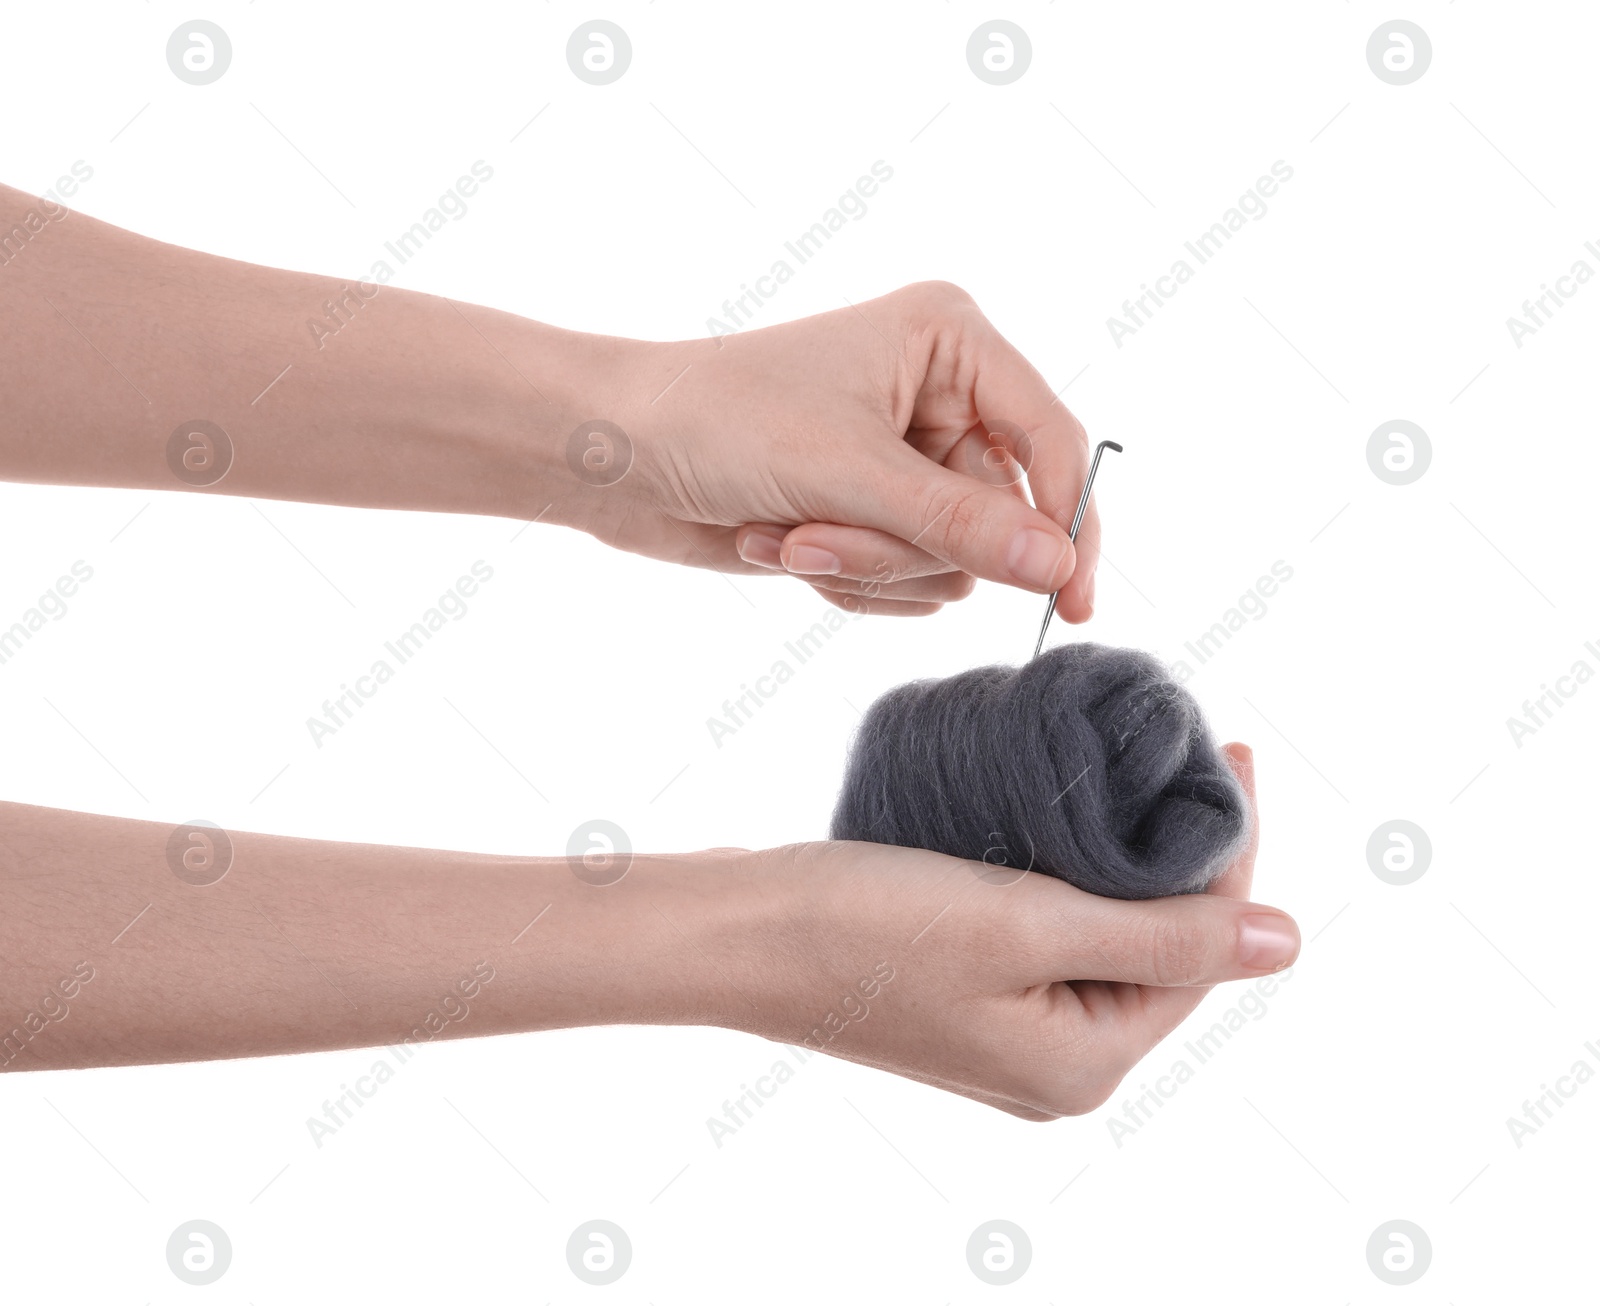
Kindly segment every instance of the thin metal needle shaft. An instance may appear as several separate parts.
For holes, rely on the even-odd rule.
[[[1116,442],[1106,440],[1100,442],[1096,447],[1080,498],[1069,529],[1069,538],[1075,542],[1081,522],[1088,504],[1092,488],[1103,453],[1107,448],[1120,453],[1124,448]],[[1059,590],[1050,595],[1033,656],[1037,657],[1040,653],[1057,605]]]

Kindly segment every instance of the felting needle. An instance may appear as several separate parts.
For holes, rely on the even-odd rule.
[[[1089,501],[1092,487],[1103,453],[1107,448],[1120,453],[1124,448],[1114,441],[1102,440],[1096,447],[1080,498],[1069,529],[1069,539],[1075,542],[1081,522]],[[1050,595],[1033,656],[1037,657],[1042,650],[1043,644],[1058,602],[1059,590]]]

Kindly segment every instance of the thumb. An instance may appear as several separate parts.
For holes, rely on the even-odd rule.
[[[878,485],[863,506],[864,519],[852,524],[867,525],[895,535],[956,568],[979,578],[1044,593],[1060,589],[1073,574],[1077,559],[1072,541],[1060,524],[1004,489],[945,468],[903,444],[896,444]]]
[[[1049,967],[1048,978],[1116,981],[1169,988],[1206,986],[1229,980],[1255,978],[1284,969],[1298,957],[1301,943],[1298,927],[1290,916],[1272,907],[1213,894],[1195,894],[1133,902],[1082,895],[1062,904],[1061,918],[1048,926],[1055,938],[1055,958],[1037,958],[1036,966]]]

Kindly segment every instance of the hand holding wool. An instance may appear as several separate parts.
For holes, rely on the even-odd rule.
[[[865,842],[812,843],[748,854],[756,885],[785,907],[765,914],[774,928],[737,933],[743,960],[721,956],[708,976],[727,996],[725,1022],[773,1040],[889,1070],[1033,1121],[1082,1114],[1102,1105],[1132,1067],[1194,1011],[1212,984],[1237,979],[1260,980],[1284,970],[1299,954],[1299,931],[1284,912],[1250,900],[1257,822],[1250,820],[1251,835],[1232,863],[1206,892],[1126,902],[1085,892],[1054,876],[1005,871],[934,852]],[[1232,743],[1222,751],[1254,811],[1250,750]],[[863,1003],[856,979],[894,975]]]
[[[942,680],[906,684],[878,699],[861,723],[830,832],[832,838],[916,847],[995,865],[1044,872],[1102,896],[1136,900],[1205,890],[1250,840],[1251,812],[1245,792],[1215,743],[1195,700],[1155,658],[1139,651],[1078,642],[1050,650],[1020,668],[992,665]]]

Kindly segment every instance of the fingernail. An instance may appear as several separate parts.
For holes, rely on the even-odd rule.
[[[787,565],[789,571],[801,574],[818,574],[837,575],[842,569],[842,560],[832,552],[815,546],[805,545],[797,545],[790,550]]]
[[[1039,590],[1055,589],[1057,573],[1070,545],[1065,539],[1036,528],[1025,527],[1018,530],[1010,542],[1007,565],[1014,577],[1023,584]]]
[[[752,564],[778,570],[784,569],[780,554],[780,539],[759,530],[746,531],[738,549],[741,559]]]
[[[1239,960],[1242,967],[1266,973],[1281,970],[1297,957],[1300,946],[1300,933],[1292,920],[1277,914],[1252,914],[1242,917],[1239,923]]]

